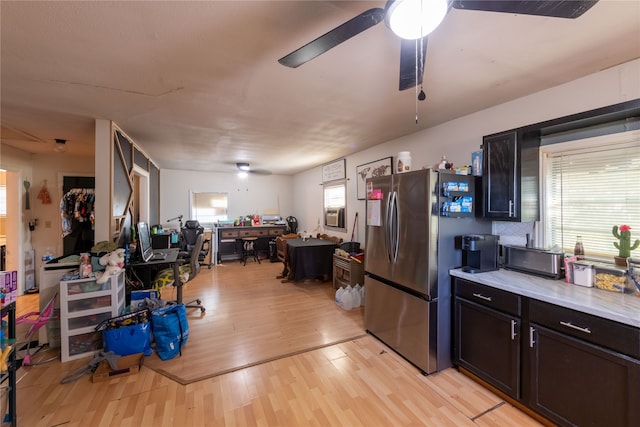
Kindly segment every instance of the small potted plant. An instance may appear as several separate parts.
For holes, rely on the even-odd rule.
[[[627,265],[627,260],[630,256],[630,251],[636,249],[640,244],[640,240],[636,239],[632,246],[631,243],[631,227],[627,225],[620,225],[620,227],[614,225],[612,231],[613,236],[617,238],[619,242],[614,242],[614,246],[618,249],[619,255],[615,257],[614,256],[616,265],[625,266]]]

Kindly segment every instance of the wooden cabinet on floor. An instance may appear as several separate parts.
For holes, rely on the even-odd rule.
[[[333,256],[333,287],[336,289],[350,285],[353,287],[357,284],[364,285],[364,274],[363,263],[350,258],[346,258],[335,254]]]

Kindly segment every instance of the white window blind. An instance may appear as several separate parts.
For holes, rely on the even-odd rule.
[[[346,187],[345,183],[341,183],[336,185],[324,185],[324,207],[326,208],[345,207],[346,203]]]
[[[199,221],[201,225],[212,227],[218,220],[223,221],[228,219],[228,193],[201,192],[192,192],[191,215],[192,218]]]
[[[618,144],[608,144],[577,149],[575,142],[565,151],[546,153],[546,166],[545,181],[546,191],[545,214],[545,224],[550,244],[562,247],[565,253],[572,253],[577,236],[582,236],[586,256],[610,258],[618,253],[612,242],[617,241],[612,234],[612,226],[625,224],[631,227],[632,241],[640,236],[640,139],[634,141]],[[633,251],[632,255],[640,256],[640,251]]]

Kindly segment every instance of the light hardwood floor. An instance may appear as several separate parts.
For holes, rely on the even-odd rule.
[[[92,384],[89,374],[70,384],[59,384],[65,375],[87,364],[89,359],[64,363],[57,361],[41,366],[19,368],[17,393],[18,426],[132,426],[407,426],[411,425],[446,426],[538,426],[536,421],[453,369],[426,376],[374,338],[367,335],[357,339],[288,356],[185,385],[180,384],[143,366],[139,374]],[[203,269],[200,276],[185,288],[185,298],[198,295],[208,310],[201,320],[220,318],[222,309],[242,311],[245,323],[255,325],[258,334],[263,334],[259,319],[266,318],[267,307],[252,304],[252,295],[256,288],[248,283],[261,284],[262,292],[274,292],[281,296],[277,309],[284,314],[297,304],[296,295],[311,286],[323,289],[315,298],[332,298],[331,283],[313,282],[297,288],[295,284],[282,284],[275,278],[282,264],[250,263],[245,267],[236,262],[227,262],[210,269]],[[295,322],[314,322],[312,327],[322,333],[332,322],[322,313],[314,313],[313,306],[306,306],[307,315],[301,318],[296,314]],[[18,298],[18,314],[34,309],[37,305],[37,294]],[[208,350],[214,352],[223,348],[228,334],[218,338],[212,334]],[[287,328],[288,340],[295,341],[297,328]],[[288,287],[295,291],[287,294],[278,287]],[[189,313],[195,324],[199,311]],[[197,327],[211,327],[212,323],[200,322]],[[361,317],[361,310],[348,315]],[[281,336],[273,345],[283,345]]]

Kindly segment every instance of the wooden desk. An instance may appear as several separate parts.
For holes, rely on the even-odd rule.
[[[260,226],[216,227],[215,231],[216,237],[216,241],[215,250],[217,263],[221,263],[223,259],[241,259],[242,249],[242,238],[247,237],[257,237],[256,250],[259,252],[268,253],[269,249],[269,241],[280,235],[284,234],[285,225],[262,225]]]
[[[305,239],[300,238],[287,239],[287,249],[290,269],[289,276],[290,280],[297,281],[312,278],[317,278],[321,277],[325,280],[330,280],[332,276],[333,264],[333,254],[338,245],[332,241],[314,238]]]

